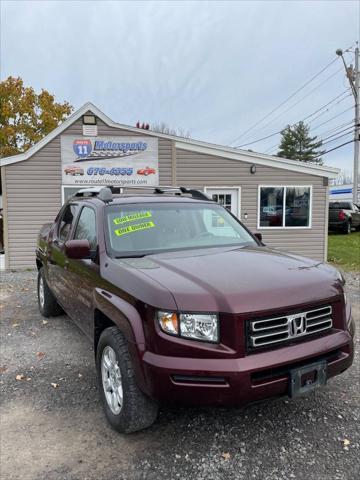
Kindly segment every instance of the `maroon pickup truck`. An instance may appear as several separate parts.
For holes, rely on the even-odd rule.
[[[110,187],[82,190],[64,205],[53,224],[44,226],[39,235],[36,257],[38,272],[38,300],[41,313],[45,316],[60,314],[64,310],[93,342],[101,397],[107,419],[119,432],[130,432],[150,426],[156,418],[159,404],[166,402],[201,405],[240,405],[270,397],[287,395],[295,397],[326,384],[328,379],[343,372],[352,364],[354,327],[350,306],[343,291],[344,279],[336,269],[323,263],[268,248],[227,210],[209,199],[201,192],[184,188],[157,187],[146,193],[115,194]]]

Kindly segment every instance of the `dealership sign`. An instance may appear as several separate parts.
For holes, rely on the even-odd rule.
[[[135,185],[159,185],[158,162],[158,139],[149,137],[97,137],[61,136],[62,184],[67,185],[85,186],[98,185],[111,185],[127,186]]]

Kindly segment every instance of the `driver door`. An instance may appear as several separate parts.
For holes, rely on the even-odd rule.
[[[65,243],[69,238],[75,222],[78,211],[78,207],[77,204],[68,204],[64,209],[56,226],[53,235],[52,241],[48,249],[48,280],[50,288],[61,305],[68,313],[68,295],[69,287],[66,283],[67,279],[65,274],[67,266],[67,258],[65,254]]]
[[[92,259],[67,259],[68,265],[65,275],[66,277],[66,285],[70,289],[68,293],[69,299],[69,314],[83,331],[91,338],[93,337],[94,320],[93,297],[95,288],[100,285],[98,256],[97,225],[96,212],[91,206],[84,205],[81,209],[77,222],[73,230],[71,238],[75,240],[88,240],[90,245]]]

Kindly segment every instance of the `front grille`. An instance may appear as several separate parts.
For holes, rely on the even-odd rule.
[[[250,348],[256,348],[297,339],[309,335],[328,330],[332,327],[332,306],[326,306],[304,312],[264,319],[255,319],[250,321],[249,326],[249,344]]]

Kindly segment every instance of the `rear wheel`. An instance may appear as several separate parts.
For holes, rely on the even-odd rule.
[[[344,234],[350,234],[351,232],[351,223],[352,222],[348,221],[344,224],[344,226],[343,230]]]
[[[41,267],[38,273],[37,291],[38,295],[38,304],[40,312],[43,316],[47,317],[56,316],[62,314],[63,310],[57,302],[54,296],[50,290],[47,284],[44,273],[44,269],[45,268]]]
[[[129,433],[149,427],[156,420],[158,409],[157,403],[141,392],[136,383],[134,369],[132,364],[125,337],[117,327],[111,327],[104,330],[100,337],[97,349],[96,358],[97,372],[101,398],[106,417],[112,427],[119,432],[124,433]]]

